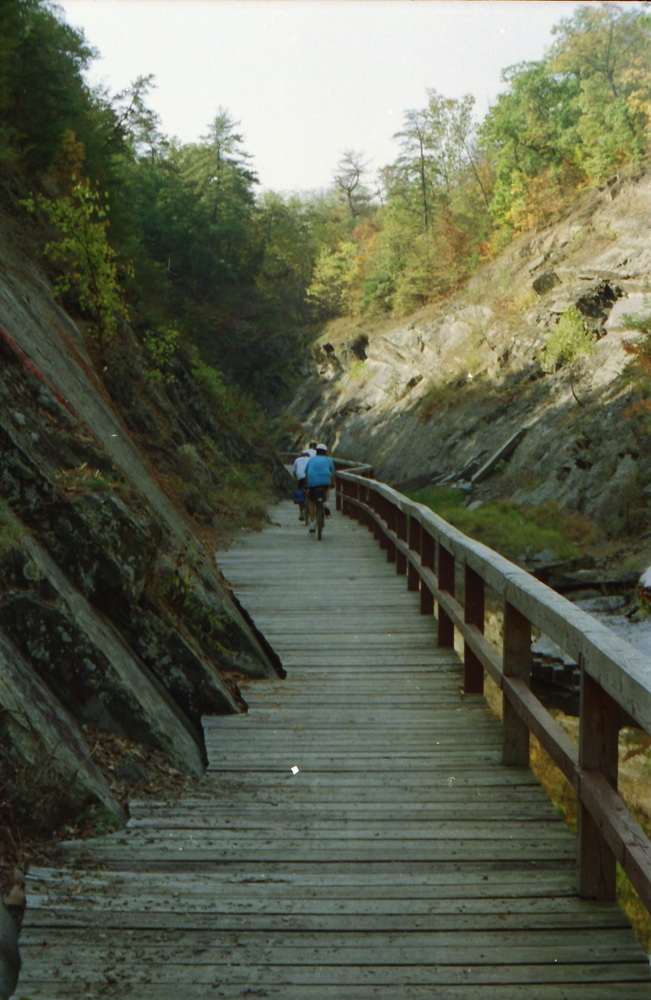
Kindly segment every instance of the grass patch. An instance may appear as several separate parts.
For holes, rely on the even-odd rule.
[[[109,490],[117,490],[119,485],[118,481],[101,474],[99,469],[91,468],[84,462],[77,467],[57,470],[56,475],[62,490],[69,499],[91,493],[103,492]]]
[[[480,541],[509,559],[521,560],[547,550],[559,561],[575,557],[583,552],[594,536],[594,529],[590,522],[576,515],[563,515],[553,502],[529,509],[504,499],[472,510],[465,507],[465,496],[461,490],[429,487],[409,494],[410,499],[423,504],[468,536]]]

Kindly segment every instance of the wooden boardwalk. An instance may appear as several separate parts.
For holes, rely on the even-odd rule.
[[[179,802],[135,803],[127,831],[67,850],[75,869],[32,871],[21,945],[24,967],[16,996],[39,1000],[203,1000],[208,997],[289,1000],[638,1000],[651,998],[650,967],[617,906],[583,902],[574,895],[575,842],[529,771],[500,765],[501,730],[480,698],[461,695],[458,659],[449,651],[436,649],[434,621],[419,614],[418,596],[408,591],[366,529],[334,513],[321,542],[308,539],[290,503],[273,509],[273,525],[262,534],[248,536],[218,560],[237,595],[282,658],[287,679],[248,684],[249,714],[204,720],[211,767],[196,794]]]

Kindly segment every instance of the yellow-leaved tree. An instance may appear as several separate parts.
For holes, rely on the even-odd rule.
[[[90,314],[89,328],[102,344],[112,339],[118,331],[120,322],[128,320],[128,311],[119,279],[116,255],[108,240],[108,219],[104,201],[100,193],[82,174],[83,148],[71,131],[64,138],[56,174],[62,193],[57,197],[40,196],[26,200],[25,204],[31,212],[39,210],[58,234],[45,245],[44,254],[54,263],[61,266],[53,288],[58,296],[71,291],[82,310]]]

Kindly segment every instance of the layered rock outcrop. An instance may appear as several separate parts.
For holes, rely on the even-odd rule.
[[[648,527],[651,474],[651,438],[642,419],[631,416],[631,406],[640,393],[623,375],[631,359],[624,344],[641,338],[628,314],[651,314],[648,280],[651,269],[651,177],[644,175],[588,192],[571,215],[540,233],[523,235],[496,260],[483,266],[460,294],[402,321],[384,319],[373,328],[367,319],[340,321],[323,335],[290,410],[305,427],[300,442],[311,433],[327,437],[340,455],[373,463],[378,478],[400,486],[419,486],[435,482],[463,483],[472,502],[499,495],[530,505],[554,500],[561,508],[591,517],[606,533],[643,530]],[[597,336],[594,353],[550,367],[541,365],[541,352],[558,319],[571,305],[578,309],[586,328]]]
[[[180,453],[190,448],[200,469],[199,448],[206,442],[223,463],[261,461],[255,445],[239,431],[222,427],[194,383],[188,359],[179,353],[170,386],[150,385],[137,340],[129,328],[111,346],[87,345],[79,327],[54,301],[46,279],[28,253],[20,253],[21,234],[12,218],[5,218],[0,239],[0,711],[0,751],[13,773],[30,779],[16,782],[12,794],[25,797],[16,806],[45,830],[99,807],[121,821],[125,813],[85,745],[84,726],[107,731],[164,751],[171,763],[185,775],[200,775],[204,765],[201,714],[244,710],[235,677],[278,677],[279,664],[234,603],[209,550],[200,539],[203,528],[219,521],[204,482],[181,464]],[[272,494],[286,488],[285,471],[277,459],[266,457]],[[161,484],[173,476],[184,481],[179,502]],[[183,498],[193,491],[204,499],[196,517]],[[217,476],[204,462],[202,476]]]

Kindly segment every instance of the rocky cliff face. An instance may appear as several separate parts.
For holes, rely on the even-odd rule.
[[[648,530],[651,474],[651,438],[644,423],[626,413],[638,392],[622,375],[630,358],[622,345],[641,336],[627,327],[626,314],[651,313],[651,299],[646,298],[651,264],[651,179],[647,175],[622,182],[616,180],[602,191],[586,193],[571,215],[542,232],[522,236],[497,259],[483,267],[459,295],[400,322],[386,320],[371,328],[368,322],[336,322],[322,337],[291,409],[309,432],[329,438],[340,455],[373,463],[378,478],[397,485],[455,481],[466,485],[471,503],[493,496],[508,497],[526,505],[555,500],[563,510],[579,512],[594,520],[607,534],[627,529],[642,535]],[[575,306],[598,339],[594,353],[546,372],[538,358],[549,333],[569,306]]]
[[[210,507],[208,481],[220,475],[199,457],[205,442],[224,463],[260,461],[254,443],[220,425],[194,385],[187,359],[177,358],[174,381],[167,387],[149,385],[135,335],[126,328],[119,342],[103,350],[86,343],[78,326],[53,300],[48,283],[30,256],[20,252],[21,232],[14,218],[5,218],[0,235],[0,750],[7,774],[25,776],[12,790],[24,799],[17,805],[37,825],[48,828],[101,805],[120,820],[125,813],[89,754],[86,732],[103,730],[161,750],[182,774],[200,775],[204,760],[201,714],[241,711],[244,707],[233,677],[276,677],[279,666],[234,603],[208,548],[200,539],[215,528],[220,513]],[[265,475],[272,496],[285,487],[285,472],[279,462],[267,457]],[[176,494],[160,484],[182,482]]]

